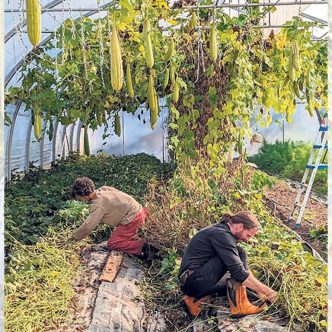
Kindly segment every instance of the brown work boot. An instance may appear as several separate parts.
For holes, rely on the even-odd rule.
[[[262,311],[266,306],[265,302],[258,306],[252,305],[247,298],[246,287],[241,284],[242,283],[237,282],[232,279],[228,279],[226,284],[227,286],[227,294],[230,305],[230,318],[239,318],[247,315],[256,314]]]
[[[211,296],[208,295],[200,299],[196,300],[195,299],[195,298],[185,295],[184,297],[184,301],[188,310],[192,316],[198,316],[201,312],[203,303],[209,301],[211,297]]]

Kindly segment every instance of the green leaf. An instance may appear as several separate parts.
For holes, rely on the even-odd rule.
[[[209,97],[209,99],[211,106],[215,106],[217,102],[217,92],[215,87],[214,86],[210,86],[208,91]]]

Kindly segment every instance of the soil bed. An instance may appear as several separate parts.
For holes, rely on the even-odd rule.
[[[276,184],[271,189],[267,191],[267,201],[272,210],[276,215],[279,218],[289,227],[302,237],[302,239],[308,243],[314,249],[326,260],[327,258],[327,222],[328,218],[327,213],[327,205],[325,204],[323,199],[310,197],[306,207],[304,217],[302,220],[300,228],[295,226],[295,221],[289,220],[290,213],[293,206],[297,191],[296,184],[293,182],[287,182],[283,180],[278,180]],[[316,236],[309,235],[315,232],[322,233]]]

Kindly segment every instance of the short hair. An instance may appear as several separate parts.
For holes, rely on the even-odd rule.
[[[239,223],[243,224],[244,229],[248,229],[259,228],[259,222],[257,218],[254,214],[249,211],[241,211],[235,214],[225,214],[222,219],[226,222],[230,222],[234,224],[239,224]]]
[[[73,185],[72,187],[72,191],[71,195],[75,200],[77,196],[82,196],[80,197],[86,196],[94,192],[95,190],[95,185],[93,181],[90,178],[86,177],[80,177],[75,180]]]

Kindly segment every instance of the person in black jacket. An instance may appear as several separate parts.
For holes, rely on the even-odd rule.
[[[201,312],[201,304],[206,300],[208,295],[215,293],[222,294],[225,290],[225,283],[220,283],[223,276],[228,272],[231,277],[226,282],[226,288],[231,310],[231,317],[239,317],[257,313],[263,310],[266,301],[273,303],[277,297],[277,293],[272,289],[265,285],[255,278],[248,268],[246,254],[243,248],[238,245],[239,241],[247,242],[251,237],[255,236],[259,229],[259,221],[250,211],[242,211],[233,215],[227,214],[223,217],[223,221],[219,223],[205,228],[196,233],[190,242],[186,250],[180,266],[179,277],[180,287],[183,293],[187,295],[184,299],[189,310],[195,317]],[[250,288],[265,302],[260,306],[254,306],[248,301],[246,293],[246,287]]]

